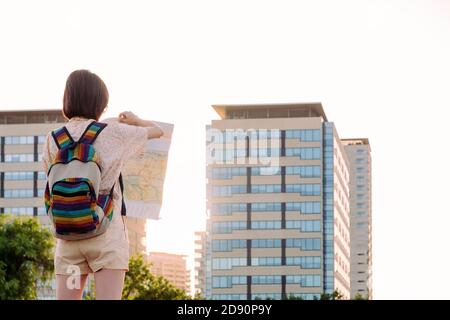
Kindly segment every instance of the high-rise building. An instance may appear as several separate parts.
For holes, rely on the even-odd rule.
[[[49,109],[47,110],[26,110],[0,111],[0,213],[29,216],[37,216],[41,224],[48,226],[50,222],[44,208],[43,196],[46,180],[46,176],[41,160],[43,144],[47,133],[56,128],[64,125],[66,121],[59,109]],[[130,217],[126,217],[130,246],[130,254],[139,253],[146,254],[146,220]],[[50,298],[54,291],[48,289],[41,297]]]
[[[199,231],[195,233],[195,252],[194,263],[195,279],[195,283],[194,287],[195,289],[195,293],[199,293],[203,296],[205,296],[205,284],[206,286],[205,279],[206,275],[205,273],[206,265],[205,267],[206,258],[205,260],[206,254],[206,231]]]
[[[189,295],[191,290],[190,287],[191,284],[190,279],[190,272],[187,268],[186,260],[186,256],[182,255],[159,252],[151,252],[148,256],[148,261],[151,265],[150,267],[152,274],[163,277],[176,287],[180,289],[185,290]]]
[[[320,103],[295,103],[291,104],[222,105],[212,106],[222,119],[214,120],[207,128],[207,215],[205,267],[205,294],[207,299],[282,299],[294,296],[312,300],[337,291],[346,299],[350,298],[350,214],[349,165],[344,147],[333,123],[329,122]]]
[[[342,139],[350,164],[350,223],[351,251],[351,294],[353,298],[358,294],[369,299],[373,299],[372,288],[372,198],[371,175],[372,171],[371,164],[371,147],[367,138],[359,139]]]

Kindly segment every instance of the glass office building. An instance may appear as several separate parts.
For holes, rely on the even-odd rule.
[[[328,121],[320,103],[296,104],[240,105],[213,105],[222,120],[214,120],[207,129],[207,225],[205,240],[208,251],[204,253],[205,294],[207,299],[282,299],[293,297],[308,299],[318,299],[324,293],[332,294],[336,289],[346,298],[350,298],[350,212],[349,163],[343,146],[333,123]]]

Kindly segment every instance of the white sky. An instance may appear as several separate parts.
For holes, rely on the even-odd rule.
[[[449,239],[450,211],[446,202],[450,190],[445,183],[450,179],[447,120],[450,110],[450,0],[268,1],[260,0],[120,1],[0,1],[0,109],[59,108],[66,78],[73,69],[87,68],[104,78],[110,92],[110,104],[107,116],[113,116],[124,110],[132,110],[142,117],[175,123],[175,131],[168,172],[162,221],[150,224],[149,245],[151,250],[189,254],[193,253],[193,232],[204,226],[204,124],[216,117],[209,105],[217,103],[297,102],[322,101],[329,119],[335,122],[341,137],[369,137],[373,148],[374,270],[374,292],[377,299],[406,298],[449,298],[450,279],[444,274],[450,267]]]

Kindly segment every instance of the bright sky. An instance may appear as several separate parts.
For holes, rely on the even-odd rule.
[[[267,1],[263,0],[117,1],[0,1],[0,109],[60,108],[65,79],[73,69],[87,68],[101,76],[110,90],[110,104],[107,116],[113,116],[124,110],[132,110],[142,117],[175,123],[175,129],[166,184],[165,201],[161,221],[150,223],[149,246],[151,250],[193,254],[193,232],[204,227],[205,210],[204,125],[216,117],[209,105],[219,103],[299,102],[322,101],[329,119],[335,122],[341,137],[369,137],[373,148],[374,289],[375,299],[410,298],[449,298],[450,278],[444,275],[450,268],[449,238],[450,214],[447,202],[449,189],[445,182],[450,180],[447,119],[450,113],[450,0],[415,0]]]

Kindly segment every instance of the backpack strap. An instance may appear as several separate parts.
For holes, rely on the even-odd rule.
[[[120,173],[119,176],[119,185],[122,196],[121,209],[121,214],[122,216],[126,216],[126,208],[124,198],[124,186],[123,182],[122,173]],[[110,191],[110,197],[112,200],[113,196],[113,193],[115,185],[114,183]]]
[[[73,139],[69,133],[66,127],[65,126],[52,131],[52,136],[59,150],[60,149],[64,148],[74,143]]]
[[[93,121],[87,127],[82,135],[78,141],[79,143],[88,144],[93,144],[98,136],[101,132],[107,125],[108,124],[104,123]]]
[[[122,175],[120,172],[119,179],[119,185],[121,190],[122,196],[121,213],[122,216],[126,216],[126,208],[124,198],[124,187]]]

